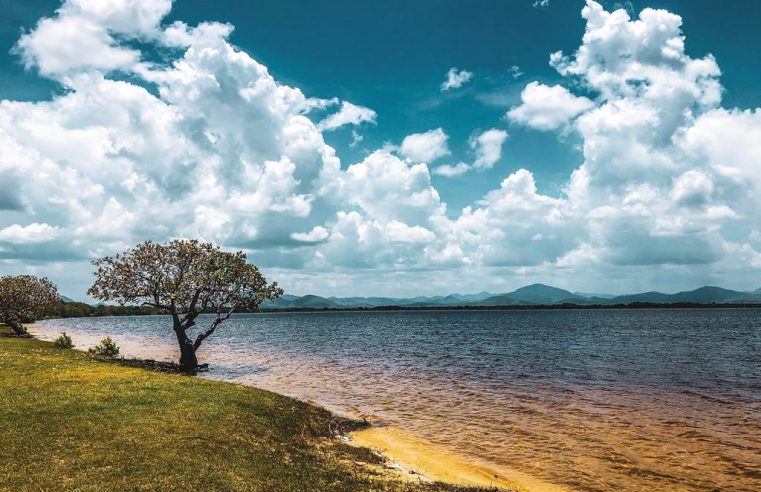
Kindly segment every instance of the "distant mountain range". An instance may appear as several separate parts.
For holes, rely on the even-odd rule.
[[[322,297],[314,295],[297,296],[285,294],[273,302],[268,302],[262,305],[262,309],[341,309],[390,307],[394,306],[414,308],[433,307],[468,307],[551,305],[571,304],[582,305],[624,305],[636,303],[647,303],[670,304],[674,303],[723,304],[761,304],[761,288],[751,292],[736,291],[713,286],[705,286],[694,290],[669,294],[654,292],[615,296],[600,293],[588,294],[570,291],[542,284],[532,284],[508,293],[498,294],[483,292],[475,294],[452,294],[444,296],[402,298],[382,297]]]
[[[542,284],[532,284],[508,293],[498,294],[483,292],[472,294],[452,294],[445,296],[418,296],[410,298],[378,297],[322,297],[315,295],[298,296],[285,294],[273,302],[265,302],[261,307],[266,310],[288,310],[353,309],[391,307],[418,308],[485,307],[574,305],[585,306],[601,305],[605,306],[633,304],[637,303],[658,304],[690,303],[699,304],[761,304],[761,288],[750,292],[736,291],[713,286],[705,286],[694,290],[668,294],[653,291],[636,294],[614,296],[602,293],[590,293],[574,292]],[[63,295],[64,303],[72,303],[77,302]]]

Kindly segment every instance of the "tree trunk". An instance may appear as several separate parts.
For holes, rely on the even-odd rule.
[[[9,327],[16,333],[14,334],[21,336],[21,335],[25,335],[27,333],[25,328],[24,328],[22,324],[15,321],[10,321],[8,322],[7,323]]]
[[[192,374],[196,374],[198,367],[198,363],[196,355],[196,351],[191,341],[187,336],[181,327],[176,326],[175,331],[180,347],[180,359],[179,364],[183,371]]]

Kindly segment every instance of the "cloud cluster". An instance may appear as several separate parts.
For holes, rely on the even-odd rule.
[[[305,115],[337,102],[306,98],[300,90],[277,83],[265,67],[229,43],[230,25],[207,23],[192,27],[178,22],[166,27],[159,24],[171,5],[158,2],[91,2],[79,0],[66,2],[53,17],[41,20],[35,30],[21,37],[17,49],[31,67],[66,84],[68,92],[51,100],[33,103],[9,101],[0,102],[0,173],[4,182],[17,184],[2,191],[2,206],[18,214],[18,221],[38,219],[35,227],[57,228],[58,233],[47,241],[71,245],[93,256],[132,244],[138,239],[194,236],[242,247],[297,243],[291,233],[314,229],[336,208],[331,195],[340,174],[340,164],[333,149],[325,144],[319,128]],[[376,113],[344,101],[337,112],[325,118],[320,127],[326,130],[373,120]],[[168,65],[145,62],[135,49],[123,46],[134,38],[176,51],[177,57]],[[96,46],[70,26],[87,23],[103,42]],[[105,54],[104,60],[122,60],[119,65],[92,63],[78,53],[91,50]],[[112,76],[117,70],[136,80],[128,82]],[[63,261],[71,248],[55,248]],[[109,50],[131,55],[110,57]],[[14,232],[13,237],[36,236]]]
[[[114,252],[148,238],[197,237],[251,252],[252,258],[297,292],[345,292],[353,282],[366,281],[367,291],[413,278],[412,288],[451,290],[455,279],[463,289],[499,288],[505,277],[556,281],[560,270],[575,280],[613,279],[627,275],[711,276],[713,272],[750,276],[761,268],[761,220],[758,214],[761,183],[761,111],[721,108],[720,68],[712,57],[692,58],[685,51],[680,17],[663,10],[645,9],[633,20],[625,10],[609,12],[590,0],[581,12],[587,24],[581,46],[572,54],[552,53],[551,62],[568,84],[550,86],[531,81],[507,117],[512,124],[578,136],[584,159],[556,197],[541,193],[530,170],[519,169],[463,211],[449,211],[432,182],[428,164],[451,154],[443,127],[405,137],[399,146],[374,150],[359,162],[344,166],[321,133],[376,122],[376,111],[344,101],[311,97],[274,79],[266,67],[229,42],[232,25],[209,22],[194,26],[162,23],[171,8],[170,0],[66,0],[57,12],[20,38],[15,50],[28,68],[65,85],[66,91],[43,102],[0,101],[0,242],[0,269],[34,271],[70,262],[83,270],[88,258]],[[432,173],[450,177],[496,166],[509,134],[495,128],[476,134],[469,142],[472,161],[438,166]],[[463,86],[473,74],[451,69],[441,90]],[[167,53],[168,61],[149,60],[139,48],[148,44]]]
[[[567,186],[563,206],[578,223],[578,246],[557,261],[564,265],[593,262],[603,265],[712,265],[722,268],[758,257],[748,234],[759,228],[757,214],[749,212],[760,204],[749,202],[759,169],[749,162],[761,156],[752,136],[758,134],[758,112],[721,109],[720,69],[712,56],[693,58],[686,54],[680,17],[664,10],[644,9],[635,20],[623,9],[610,12],[590,0],[581,13],[588,23],[582,44],[574,54],[552,53],[550,60],[557,71],[594,98],[573,95],[567,88],[557,85],[552,88],[532,81],[521,94],[522,103],[507,114],[511,121],[541,130],[563,129],[577,132],[583,143],[584,163],[573,174]],[[708,127],[726,137],[721,144],[706,131]]]

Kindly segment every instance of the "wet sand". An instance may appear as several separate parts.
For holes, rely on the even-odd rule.
[[[435,445],[425,440],[393,427],[372,427],[351,434],[351,439],[355,444],[376,450],[394,462],[429,479],[462,485],[492,487],[531,492],[564,492],[568,490],[507,467],[484,463]]]

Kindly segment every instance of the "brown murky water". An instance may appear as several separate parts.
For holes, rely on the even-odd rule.
[[[206,376],[250,384],[311,401],[343,413],[366,417],[378,425],[387,425],[497,469],[515,470],[571,490],[761,490],[761,310],[652,311],[365,313],[280,314],[235,317],[200,354],[214,368]],[[46,338],[65,328],[84,347],[109,333],[129,355],[158,358],[174,357],[176,352],[165,318],[158,317],[47,321],[35,327]]]

